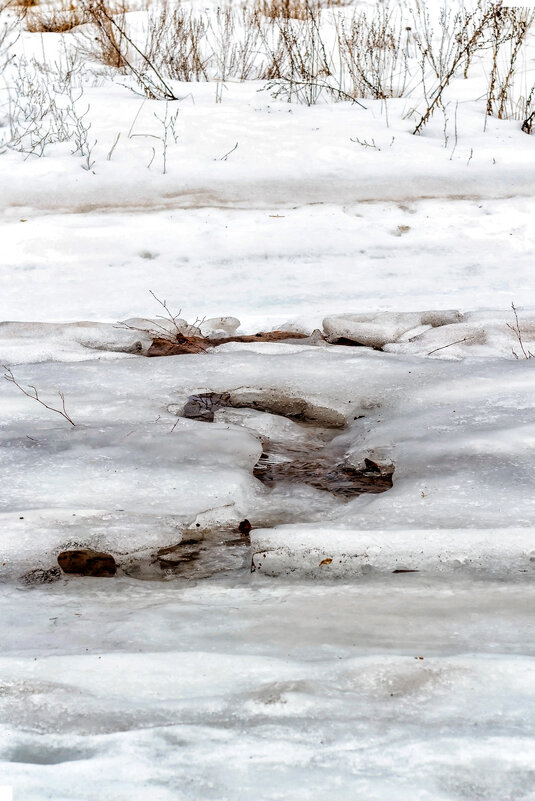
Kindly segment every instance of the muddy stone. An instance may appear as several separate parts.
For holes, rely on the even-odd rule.
[[[146,355],[149,357],[156,357],[199,353],[206,350],[206,346],[203,338],[192,336],[177,335],[174,342],[163,338],[155,338],[148,350]]]
[[[213,422],[215,412],[219,409],[227,406],[230,396],[226,393],[203,393],[191,396],[188,400],[183,411],[183,416],[189,419],[193,419],[208,422]]]
[[[109,554],[88,549],[80,549],[65,551],[60,553],[57,558],[58,564],[65,573],[85,576],[98,577],[110,577],[116,575],[117,567],[114,557]]]

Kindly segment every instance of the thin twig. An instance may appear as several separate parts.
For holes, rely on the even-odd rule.
[[[535,357],[530,351],[526,349],[524,345],[522,333],[520,328],[518,315],[517,310],[513,302],[511,305],[514,314],[515,320],[515,325],[507,323],[507,327],[514,333],[517,339],[522,352],[525,359],[530,359]],[[512,353],[518,360],[518,355],[517,355],[513,349]]]
[[[231,155],[238,147],[239,142],[236,142],[235,146],[223,156],[218,160],[226,161],[229,155]]]
[[[58,394],[61,400],[61,409],[56,408],[44,402],[39,396],[39,392],[35,386],[29,385],[29,389],[34,391],[30,392],[23,387],[16,379],[11,368],[4,365],[2,365],[3,369],[6,371],[3,376],[5,380],[13,384],[26,396],[36,401],[47,409],[61,415],[65,419],[74,427],[76,425],[69,414],[66,409],[65,397],[61,390]]]
[[[431,355],[436,352],[454,345],[457,344],[467,341],[470,337],[464,337],[464,338],[453,342],[443,346],[437,348],[427,353],[428,356]]]

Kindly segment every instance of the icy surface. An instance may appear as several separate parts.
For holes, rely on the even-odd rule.
[[[110,599],[110,583],[99,579],[72,580],[23,593],[8,588],[0,598],[2,619],[12,633],[2,655],[0,755],[3,781],[22,788],[28,801],[155,799],[162,801],[259,797],[271,801],[285,797],[318,801],[331,797],[349,801],[355,797],[397,801],[531,800],[533,795],[534,587],[525,583],[430,583],[415,575],[392,576],[388,585],[365,580],[361,585],[266,584],[234,585],[207,583],[185,588],[119,580]]]

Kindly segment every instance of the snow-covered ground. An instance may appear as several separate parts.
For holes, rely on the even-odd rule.
[[[15,799],[67,801],[276,801],[365,801],[534,801],[534,762],[535,374],[535,296],[533,283],[535,138],[521,131],[518,119],[485,119],[484,64],[476,64],[472,77],[451,81],[445,113],[438,111],[420,137],[413,137],[415,97],[352,104],[323,101],[311,107],[274,100],[262,81],[228,82],[217,105],[215,83],[172,84],[183,101],[169,103],[167,113],[179,111],[164,170],[159,101],[142,99],[109,70],[81,78],[94,147],[90,171],[68,142],[51,144],[40,159],[9,148],[0,155],[0,362],[22,388],[35,387],[44,403],[61,410],[62,392],[70,420],[26,397],[12,381],[0,381],[0,642],[0,785],[13,785]],[[303,483],[262,484],[252,473],[263,452],[284,451],[363,469],[371,463],[394,470],[391,490],[346,499]],[[313,336],[285,343],[234,342],[194,355],[145,358],[162,309],[149,290],[189,322],[232,314],[241,334],[281,328]],[[57,568],[57,554],[71,548],[92,548],[114,555],[119,570],[113,579],[66,577]],[[52,64],[71,35],[25,33],[14,45],[15,63],[32,56]],[[217,409],[212,424],[182,416],[190,395],[229,392],[233,407]],[[184,542],[201,544],[183,572],[166,568],[160,552]],[[533,47],[521,63],[521,84],[533,83]],[[237,531],[244,518],[253,524],[250,547]],[[203,333],[232,324],[201,322]],[[9,112],[2,89],[1,126]]]
[[[19,797],[33,801],[94,801],[124,799],[167,801],[278,799],[361,799],[439,801],[478,799],[513,801],[534,799],[534,594],[532,582],[433,582],[414,575],[396,576],[378,582],[367,578],[357,584],[207,582],[188,587],[120,580],[111,588],[107,579],[83,579],[27,591],[6,587],[1,598],[1,619],[12,635],[1,659],[2,781],[16,786]]]

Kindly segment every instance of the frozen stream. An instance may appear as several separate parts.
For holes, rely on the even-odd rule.
[[[32,325],[4,326],[2,345],[20,382],[37,386],[48,401],[61,389],[76,426],[29,400],[9,382],[1,382],[2,560],[0,579],[0,776],[26,801],[326,801],[533,801],[535,797],[535,589],[533,583],[533,362],[489,357],[449,361],[335,345],[230,343],[210,353],[154,359],[99,350],[111,330],[120,339],[125,333],[106,327]],[[394,486],[383,493],[344,499],[305,484],[264,485],[252,476],[265,440],[303,446],[303,428],[287,417],[253,408],[221,409],[211,424],[182,417],[184,405],[194,393],[231,391],[277,403],[304,404],[308,414],[335,421],[332,444],[356,467],[364,456],[395,465]],[[233,530],[244,517],[273,536],[278,549],[304,542],[318,565],[315,548],[344,547],[371,528],[370,572],[360,563],[341,579],[304,580],[299,550],[290,557],[291,579],[249,573],[250,555],[228,564],[232,571],[194,580],[161,572],[153,554],[201,532]],[[113,553],[120,567],[114,579],[61,577],[49,585],[27,584],[31,571],[57,569],[56,555],[65,548],[89,547]],[[398,559],[413,558],[422,541],[429,547],[422,573],[393,573]],[[508,331],[502,325],[487,341],[501,343]],[[64,361],[46,361],[48,350]]]
[[[111,801],[115,799],[170,801],[277,799],[429,801],[472,799],[515,801],[535,799],[534,737],[535,681],[535,591],[532,584],[428,580],[413,574],[347,584],[275,583],[246,575],[231,581],[210,580],[193,585],[78,579],[29,590],[4,588],[0,600],[4,639],[0,686],[2,782],[20,787],[28,801]]]

